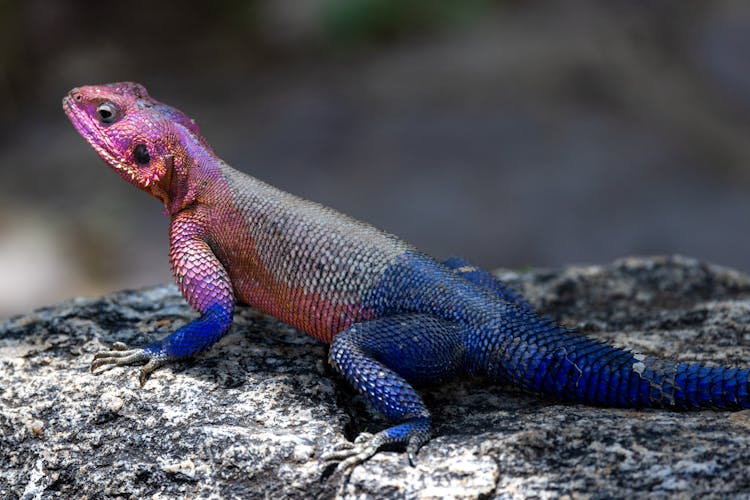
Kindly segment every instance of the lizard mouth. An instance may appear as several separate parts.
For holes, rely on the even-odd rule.
[[[97,127],[93,125],[90,118],[86,112],[75,104],[70,96],[63,97],[63,109],[74,127],[79,133],[91,146],[96,152],[109,166],[128,178],[132,181],[136,181],[136,176],[135,171],[121,162],[113,152],[117,150],[111,143],[108,137]]]

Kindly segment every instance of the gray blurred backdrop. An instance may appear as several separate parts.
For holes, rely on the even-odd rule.
[[[65,120],[59,101],[70,87],[128,79],[143,83],[156,98],[177,106],[196,119],[219,155],[236,167],[284,189],[331,206],[397,234],[439,258],[458,253],[488,268],[542,266],[604,261],[630,254],[681,253],[750,271],[750,3],[745,0],[689,1],[289,0],[70,2],[0,0],[0,317],[70,297],[169,281],[166,220],[158,203],[112,174]]]

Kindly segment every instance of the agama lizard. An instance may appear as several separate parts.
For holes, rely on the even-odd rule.
[[[368,459],[386,445],[404,446],[410,460],[431,435],[431,415],[413,384],[439,383],[460,375],[484,377],[569,401],[619,407],[718,408],[749,408],[748,369],[682,363],[636,354],[574,332],[538,315],[522,298],[490,274],[457,257],[440,263],[395,237],[321,205],[288,194],[236,170],[217,157],[194,121],[180,111],[151,98],[143,86],[131,82],[75,88],[63,100],[63,108],[77,130],[112,169],[128,182],[161,200],[170,219],[171,267],[180,291],[201,316],[160,341],[132,350],[121,344],[95,355],[91,368],[145,363],[140,372],[141,385],[158,366],[192,356],[212,345],[231,329],[235,301],[249,304],[329,344],[329,361],[368,402],[394,425],[324,454],[322,460],[339,461],[338,470],[346,470]]]

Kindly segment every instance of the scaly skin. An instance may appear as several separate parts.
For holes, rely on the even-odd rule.
[[[63,100],[63,108],[78,131],[110,167],[127,181],[161,200],[170,219],[171,267],[183,296],[202,316],[162,340],[133,350],[121,344],[96,355],[91,368],[145,363],[140,373],[141,385],[155,368],[208,348],[230,329],[235,300],[252,305],[331,345],[329,361],[394,426],[323,455],[324,460],[338,461],[342,472],[369,458],[384,445],[405,445],[410,459],[431,434],[430,414],[412,383],[437,383],[465,373],[511,383],[530,390],[568,400],[611,406],[694,408],[714,407],[735,409],[750,407],[747,369],[702,366],[641,356],[570,331],[537,315],[523,299],[487,273],[456,257],[440,264],[392,236],[325,207],[287,194],[229,167],[213,153],[194,122],[178,110],[153,100],[142,86],[130,82],[75,88]]]

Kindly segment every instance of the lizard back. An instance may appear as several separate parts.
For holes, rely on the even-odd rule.
[[[230,203],[219,202],[209,207],[211,223],[210,245],[229,273],[237,298],[266,312],[326,342],[330,342],[334,334],[359,321],[372,318],[375,312],[371,306],[364,303],[365,295],[374,288],[388,267],[394,264],[399,256],[412,249],[398,238],[322,205],[289,194],[235,170],[224,164],[220,170],[225,190],[222,196],[231,198]]]

